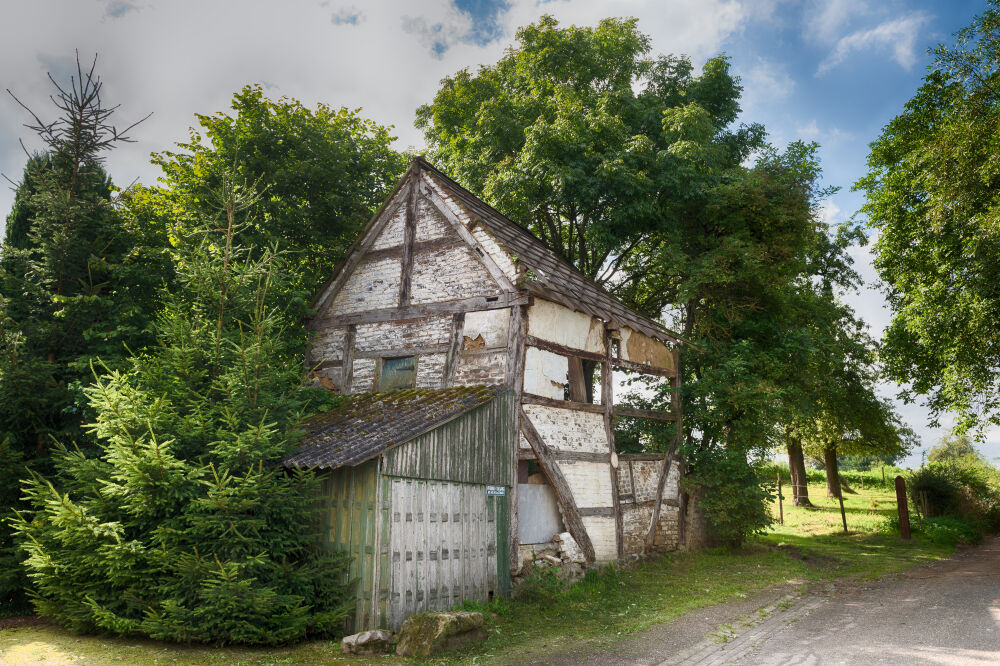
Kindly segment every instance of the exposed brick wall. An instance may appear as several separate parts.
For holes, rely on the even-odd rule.
[[[524,410],[547,444],[552,448],[563,451],[610,453],[602,414],[598,414],[538,405],[525,405]]]
[[[371,324],[359,324],[356,329],[355,352],[372,352],[384,350],[399,350],[407,347],[415,348],[449,343],[451,326],[451,316],[440,316],[396,322],[383,322]]]
[[[454,377],[454,385],[464,385],[503,384],[506,379],[506,367],[507,351],[504,349],[487,351],[483,353],[463,353],[458,361]]]
[[[440,238],[456,233],[450,224],[438,210],[436,206],[423,197],[418,200],[416,233],[415,238],[418,242]]]
[[[411,302],[415,304],[454,300],[481,295],[496,295],[500,293],[499,287],[467,245],[452,247],[418,253],[414,258],[411,287]]]
[[[396,210],[396,212],[373,243],[372,248],[376,250],[399,246],[404,242],[404,234],[406,214],[406,206],[404,201]]]
[[[344,286],[335,298],[328,311],[332,315],[390,308],[398,305],[401,267],[400,259],[385,258],[377,261],[362,261],[347,280]]]
[[[443,353],[438,354],[424,354],[419,356],[417,362],[416,387],[428,389],[443,388],[443,373],[446,362],[447,355]]]
[[[374,384],[376,361],[373,359],[354,359],[351,393],[358,393],[374,391]]]

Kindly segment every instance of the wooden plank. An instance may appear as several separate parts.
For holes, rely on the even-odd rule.
[[[464,241],[473,249],[473,253],[491,276],[504,291],[513,291],[517,289],[506,275],[472,235],[471,233],[430,185],[421,179],[421,190],[424,195],[440,212]]]
[[[609,462],[618,463],[615,440],[613,407],[613,381],[611,359],[611,331],[605,327],[603,340],[606,357],[601,366],[601,384],[602,388],[601,405],[604,409],[604,425],[611,458]],[[618,464],[610,464],[611,487],[615,521],[617,557],[622,558],[624,553],[623,521],[618,493]]]
[[[594,353],[576,349],[529,335],[526,339],[527,345],[543,350],[572,358],[584,359],[602,363],[606,358],[605,354]]]
[[[506,372],[505,383],[512,388],[513,401],[511,418],[514,426],[514,443],[512,455],[510,501],[508,512],[509,525],[508,540],[508,557],[509,571],[515,574],[520,568],[519,539],[518,494],[517,469],[520,458],[520,442],[521,398],[523,390],[523,381],[526,347],[525,342],[527,323],[527,305],[518,305],[510,309]]]
[[[600,414],[604,414],[604,406],[585,402],[568,401],[555,399],[526,392],[522,394],[522,404],[531,404],[578,411]]]
[[[576,357],[568,357],[568,380],[570,397],[570,401],[587,402],[586,384],[586,380],[583,369],[583,359]]]
[[[596,559],[593,545],[577,508],[571,491],[551,451],[521,407],[521,431],[534,451],[539,464],[542,468],[552,485],[559,503],[567,529],[576,541],[584,554],[586,560],[591,562]]]
[[[614,507],[587,507],[585,508],[579,508],[578,512],[581,517],[613,517],[618,513]]]
[[[416,213],[419,190],[417,186],[417,181],[419,177],[419,170],[411,176],[413,180],[407,197],[402,260],[401,261],[401,272],[399,292],[399,306],[404,307],[410,305],[414,246],[416,231]]]
[[[352,325],[347,325],[344,339],[343,362],[343,369],[341,375],[341,393],[346,394],[351,394],[353,378],[353,362],[354,348],[356,336],[356,326]]]
[[[571,451],[552,449],[552,454],[555,459],[561,461],[575,461],[601,463],[610,465],[611,459],[611,454],[606,452],[591,452]]]
[[[676,371],[656,367],[631,361],[616,357],[613,360],[613,365],[629,371],[659,376],[668,378],[676,375]]]
[[[447,350],[447,356],[442,379],[442,385],[445,387],[453,386],[455,373],[460,357],[464,333],[465,313],[455,313],[452,317],[452,325],[450,335],[450,341]]]
[[[379,323],[393,321],[415,320],[438,315],[449,315],[455,313],[501,309],[529,303],[531,297],[525,292],[513,292],[490,296],[478,296],[462,299],[421,304],[328,316],[314,320],[312,328],[319,329],[355,324]]]
[[[619,406],[615,406],[613,410],[614,416],[619,417],[639,418],[662,421],[679,421],[676,411],[653,410]]]

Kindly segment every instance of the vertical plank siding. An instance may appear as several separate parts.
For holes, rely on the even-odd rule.
[[[371,600],[372,596],[375,559],[377,461],[371,461],[355,467],[342,468],[324,475],[323,483],[324,521],[323,542],[324,548],[350,553],[351,561],[347,576],[347,582],[351,583],[358,602],[356,614],[348,621],[352,628],[370,626],[373,621]]]
[[[516,451],[516,438],[513,393],[505,392],[490,402],[407,443],[386,451],[384,473],[388,476],[455,481],[460,482],[512,486],[514,475],[512,451]]]
[[[510,593],[510,579],[505,546],[509,530],[508,496],[487,496],[485,485],[396,477],[384,477],[385,495],[390,498],[391,510],[388,549],[389,568],[386,577],[389,581],[384,626],[396,631],[407,617],[420,611],[449,609],[467,600],[484,602]]]

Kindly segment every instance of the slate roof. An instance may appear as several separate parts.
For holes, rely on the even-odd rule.
[[[282,462],[287,467],[334,469],[343,466],[355,466],[373,458],[392,447],[404,443],[493,400],[503,389],[498,386],[461,386],[441,389],[409,389],[380,393],[367,393],[348,396],[347,400],[336,408],[308,419],[303,426],[307,433],[298,451]]]
[[[539,297],[559,303],[571,309],[586,313],[618,326],[622,325],[664,341],[683,341],[678,334],[629,308],[549,248],[526,229],[487,204],[434,167],[421,156],[414,160],[470,212],[508,251],[530,269],[535,277],[526,281],[524,286]]]

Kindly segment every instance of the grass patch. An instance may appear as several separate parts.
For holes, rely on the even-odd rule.
[[[515,662],[587,644],[597,647],[701,607],[742,598],[771,585],[790,582],[822,581],[840,577],[874,578],[949,556],[954,547],[917,533],[911,542],[903,542],[885,528],[896,509],[893,489],[870,484],[853,495],[845,495],[849,534],[843,534],[838,502],[826,497],[825,485],[810,484],[810,496],[816,508],[804,509],[785,504],[785,523],[736,552],[720,549],[691,553],[674,553],[627,570],[610,567],[590,573],[585,579],[568,588],[543,578],[525,601],[500,600],[474,608],[488,613],[491,635],[485,643],[470,650],[435,659],[433,663],[468,663]],[[184,647],[151,641],[76,636],[45,624],[0,630],[0,663],[23,664],[43,663],[134,664],[141,666],[153,664],[384,664],[395,658],[352,658],[341,655],[337,644],[322,642],[267,649]],[[727,640],[728,631],[723,631],[717,640]]]

